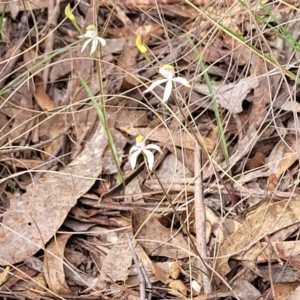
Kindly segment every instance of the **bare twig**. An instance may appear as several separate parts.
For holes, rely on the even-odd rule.
[[[141,300],[145,300],[145,282],[147,287],[150,290],[148,296],[148,300],[150,300],[152,299],[152,295],[151,288],[152,290],[152,285],[147,274],[143,265],[141,261],[139,261],[136,254],[134,249],[132,245],[131,239],[128,233],[126,234],[130,248],[132,255],[134,261],[137,269],[140,285],[140,298]]]
[[[57,20],[59,16],[60,12],[60,0],[56,0],[56,4],[54,0],[50,0],[48,6],[48,21],[47,26],[48,24],[49,32],[48,37],[45,49],[45,53],[49,53],[53,50],[54,42],[54,32],[53,30],[57,24]],[[49,75],[50,69],[51,68],[45,67],[43,72],[43,76],[44,88],[46,90]],[[51,61],[47,61],[45,65],[49,65]]]
[[[209,294],[212,290],[208,269],[206,265],[207,254],[206,237],[206,226],[205,228],[206,218],[203,191],[201,166],[202,164],[201,160],[202,158],[201,151],[199,145],[195,142],[194,159],[194,166],[195,185],[194,189],[195,193],[195,217],[196,239],[196,245],[198,252],[202,259],[200,261],[200,267],[202,271],[199,275],[199,279],[202,281],[205,294]]]

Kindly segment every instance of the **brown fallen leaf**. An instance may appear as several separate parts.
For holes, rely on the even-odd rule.
[[[147,273],[153,274],[158,280],[165,284],[167,284],[169,280],[169,274],[164,271],[161,267],[150,259],[148,255],[142,247],[138,244],[137,245],[135,249],[135,250],[138,257],[141,261]]]
[[[9,139],[11,143],[18,143],[25,144],[29,143],[28,138],[30,136],[30,132],[32,128],[35,121],[33,117],[34,117],[33,108],[33,93],[31,89],[27,86],[22,89],[21,93],[21,97],[17,100],[16,104],[15,109],[12,110],[13,115],[12,116],[11,122],[13,122],[9,133]]]
[[[292,300],[288,298],[291,293],[298,287],[299,287],[299,282],[283,282],[281,283],[277,283],[274,285],[274,289],[276,296],[276,300],[288,300],[286,299]],[[261,298],[265,300],[272,300],[273,298],[271,290],[271,288],[269,288],[262,294]],[[299,298],[299,297],[295,299],[294,300],[300,299]]]
[[[51,139],[61,134],[61,136],[55,139],[49,143],[44,147],[44,151],[42,154],[43,159],[46,159],[52,156],[55,151],[63,141],[65,137],[62,135],[66,130],[66,120],[65,115],[61,114],[57,114],[55,115],[54,115],[49,119],[43,122],[42,123],[39,127],[39,136],[44,138],[45,139]]]
[[[4,6],[6,6],[6,12],[13,11],[14,11],[14,15],[15,14],[20,11],[27,11],[37,9],[47,8],[49,4],[49,1],[47,0],[32,0],[28,1],[18,0],[14,0],[13,2],[9,2],[1,1],[0,6],[0,11],[4,11]],[[8,3],[9,5],[6,4]]]
[[[128,240],[125,234],[126,233],[122,233],[119,238],[118,242],[113,245],[109,252],[104,259],[102,263],[101,273],[106,275],[114,281],[121,281],[125,282],[127,280],[129,273],[129,269],[131,265],[132,261],[132,255],[128,244]]]
[[[137,57],[139,53],[139,50],[135,47],[130,47],[129,45],[125,44],[121,53],[121,55],[119,59],[118,60],[118,65],[123,75],[123,84],[122,83],[123,89],[126,85],[125,83],[124,85],[124,81],[127,81],[127,87],[129,83],[132,86],[136,86],[139,84],[139,80],[134,75],[133,71],[137,69]]]
[[[102,155],[107,146],[107,141],[104,129],[99,125],[96,129],[93,135],[80,154],[68,165],[57,172],[46,173],[30,185],[26,187],[26,192],[20,196],[16,196],[10,200],[10,208],[3,214],[2,225],[0,228],[0,265],[14,264],[34,255],[40,249],[44,249],[44,246],[50,239],[64,221],[69,211],[76,203],[78,198],[89,190],[102,170]]]
[[[7,278],[8,272],[9,274],[10,266],[7,266],[0,274],[0,286],[2,286],[6,280]]]
[[[46,93],[43,86],[43,80],[41,76],[35,75],[33,78],[34,82],[34,86],[35,90],[34,95],[36,101],[42,110],[50,110],[54,108],[55,108],[55,106],[54,102]]]
[[[169,273],[172,279],[178,279],[178,276],[179,278],[181,272],[180,263],[178,261],[174,261],[176,262],[171,263],[169,270]]]
[[[19,268],[13,271],[14,276],[13,276],[6,281],[5,284],[0,287],[0,290],[10,289],[10,287],[14,285],[19,281],[25,279],[23,280],[28,280],[28,278],[30,278],[36,275],[37,273],[37,271],[33,269],[29,268],[25,265],[21,265],[23,266],[17,267]]]
[[[189,290],[184,283],[180,280],[175,280],[173,281],[169,284],[169,287],[174,290],[179,291],[182,295],[187,296]]]
[[[260,152],[256,152],[254,156],[246,163],[246,170],[249,170],[256,169],[263,165],[264,164],[265,156],[264,154]]]
[[[245,78],[236,83],[223,84],[219,86],[213,85],[214,94],[216,98],[217,103],[222,107],[226,109],[230,112],[239,113],[243,111],[242,103],[250,91],[255,88],[259,85],[259,80],[253,76]],[[193,88],[195,91],[205,95],[211,95],[210,90],[206,84],[200,84],[196,83],[198,84],[194,84]]]
[[[272,162],[272,166],[270,168],[272,167],[272,170],[278,180],[282,174],[291,166],[298,160],[298,155],[297,150],[299,146],[299,142],[297,137],[293,135],[287,135],[284,139],[284,140],[279,142],[275,148],[277,149],[272,150],[272,151],[268,159],[269,164],[270,163]]]
[[[66,244],[71,235],[61,234],[52,239],[48,245],[45,252],[45,259],[44,270],[45,278],[49,287],[51,291],[57,294],[66,295],[72,295],[73,293],[69,288],[67,283],[65,279],[64,266],[64,252]]]
[[[151,212],[141,209],[134,209],[132,213],[132,221],[133,233],[136,237],[136,239],[139,243],[145,250],[148,255],[169,257],[173,259],[178,259],[186,257],[189,255],[190,251],[187,244],[186,240],[180,231],[175,237],[172,233],[172,229],[164,227],[158,220],[155,216],[151,215]]]
[[[237,254],[242,251],[247,250],[267,234],[270,234],[280,229],[300,221],[300,215],[299,198],[291,199],[269,204],[265,206],[257,208],[235,232],[227,239],[219,252],[216,267],[217,272],[224,278],[231,268],[228,265],[228,259],[232,256]]]
[[[300,255],[300,241],[289,241],[279,242],[271,242],[271,249],[266,242],[262,242],[258,245],[257,243],[256,247],[252,247],[248,250],[233,256],[233,258],[239,260],[244,261],[242,260],[249,261],[256,261],[256,263],[266,263],[268,258],[271,254],[271,261],[276,261],[280,255],[279,253],[286,257],[289,257],[293,255],[297,256]],[[269,250],[274,248],[274,251]]]

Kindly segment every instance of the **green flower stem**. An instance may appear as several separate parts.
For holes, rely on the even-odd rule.
[[[83,33],[81,29],[77,24],[76,21],[71,21],[73,25],[80,34],[83,35]]]
[[[200,56],[199,52],[195,49],[194,50],[195,55],[198,60],[198,62],[200,69],[203,74],[204,80],[208,88],[211,95],[213,108],[216,119],[218,129],[219,133],[221,146],[222,150],[226,163],[228,170],[230,167],[229,157],[228,150],[226,140],[222,123],[221,117],[219,111],[219,107],[214,94],[215,94],[209,77],[206,71],[206,69],[200,57]],[[192,42],[189,36],[187,36],[187,40],[188,39],[190,44],[192,45]]]
[[[96,60],[96,69],[98,76],[99,81],[100,99],[100,108],[97,102],[92,100],[93,104],[97,111],[98,116],[104,128],[107,135],[108,141],[112,154],[118,173],[117,177],[119,183],[123,183],[125,189],[125,184],[121,169],[120,170],[120,165],[121,163],[118,154],[116,146],[114,142],[113,137],[109,128],[107,120],[106,109],[105,104],[103,86],[102,81],[102,77],[101,64],[97,54],[99,52],[97,51],[96,50],[94,56]],[[92,99],[96,100],[94,97]],[[98,48],[96,49],[99,49],[99,45]]]
[[[147,53],[143,53],[144,56],[147,62],[151,65],[152,65],[152,63]]]

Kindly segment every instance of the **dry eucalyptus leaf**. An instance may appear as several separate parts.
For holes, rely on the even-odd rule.
[[[230,270],[228,263],[228,259],[232,256],[237,254],[240,252],[248,249],[266,235],[277,231],[290,225],[300,221],[300,209],[299,204],[300,198],[282,201],[265,205],[255,210],[246,220],[226,241],[218,254],[219,259],[217,260],[216,269],[223,278]]]
[[[263,263],[267,262],[267,258],[270,257],[272,261],[276,261],[280,255],[283,256],[288,257],[300,255],[300,241],[286,241],[282,242],[271,242],[272,248],[268,247],[268,243],[262,242],[256,245],[256,247],[252,247],[246,251],[233,256],[235,259],[240,260],[256,261],[258,263]]]
[[[240,279],[240,278],[233,282],[232,287],[232,288],[234,292],[236,296],[237,294],[238,299],[243,300],[252,300],[258,298],[262,295],[261,294],[251,283],[246,280]]]
[[[123,74],[123,83],[124,85],[124,80],[128,83],[133,86],[137,86],[139,84],[139,80],[134,75],[133,71],[137,69],[137,57],[139,53],[139,50],[135,47],[131,47],[126,44],[125,44],[122,50],[120,58],[118,60],[118,65]]]
[[[151,260],[147,254],[142,247],[138,244],[137,245],[135,249],[137,255],[139,259],[142,263],[147,273],[148,274],[152,274],[156,276],[154,277],[165,284],[167,284],[169,279],[169,276],[167,272],[165,272],[160,266],[162,265],[157,264]]]
[[[9,274],[10,266],[7,266],[0,274],[0,285],[1,287],[7,278],[8,272]]]
[[[287,300],[290,294],[291,295],[292,295],[294,290],[299,286],[299,282],[282,282],[274,284],[274,289],[276,296],[276,300]],[[261,298],[265,300],[273,300],[271,288],[270,288],[263,293]],[[298,297],[297,300],[299,299]]]
[[[46,139],[50,139],[55,137],[61,134],[66,131],[66,120],[65,115],[61,114],[56,114],[58,115],[54,115],[49,119],[44,121],[39,127],[39,133],[40,137],[42,137]],[[47,158],[51,156],[62,142],[64,138],[64,136],[62,135],[60,136],[49,143],[44,147],[43,158]]]
[[[270,175],[274,174],[277,180],[278,180],[283,173],[298,160],[298,155],[297,150],[299,146],[299,142],[297,138],[293,135],[287,135],[284,139],[284,141],[280,141],[274,148],[269,156],[267,161],[269,165],[269,169],[271,173]]]
[[[216,98],[217,103],[222,107],[226,109],[230,112],[239,113],[243,111],[242,104],[249,92],[254,88],[258,86],[259,82],[258,78],[251,76],[240,80],[239,82],[235,83],[224,84],[219,86],[213,86],[214,94]],[[195,91],[205,95],[210,95],[209,87],[205,84],[196,84],[192,87]]]
[[[294,291],[289,294],[291,295],[287,295],[289,296],[284,299],[286,300],[299,300],[300,298],[300,287],[298,286]],[[279,298],[276,299],[279,300]]]
[[[132,256],[126,235],[123,232],[120,236],[119,241],[113,245],[109,252],[104,259],[102,265],[101,272],[106,275],[114,281],[121,281],[125,282],[128,277],[129,271],[132,261]]]
[[[167,228],[162,225],[155,216],[151,215],[151,212],[141,209],[133,209],[132,216],[132,224],[134,236],[136,233],[136,239],[139,243],[144,249],[148,255],[155,256],[160,256],[169,257],[173,259],[178,259],[187,257],[191,251],[188,246],[186,240],[181,232],[179,232],[174,236],[175,232],[171,228]]]
[[[43,86],[43,78],[37,75],[33,77],[34,81],[34,86],[35,90],[34,95],[36,101],[42,110],[50,110],[54,108],[55,108],[55,106],[54,102],[46,93]]]
[[[116,120],[115,127],[118,128],[126,126],[145,127],[147,126],[149,122],[147,118],[147,113],[144,109],[143,111],[139,110],[134,110],[123,108],[118,114],[118,116]]]
[[[0,6],[0,10],[1,12],[4,11],[4,6],[6,5],[6,12],[12,11],[15,16],[19,11],[25,11],[37,9],[47,8],[49,5],[49,0],[32,0],[28,1],[20,0],[15,0],[10,2],[6,1],[1,1]],[[8,2],[9,5],[7,5]]]
[[[29,89],[25,89],[27,90],[23,91],[23,95],[21,99],[19,104],[20,108],[18,112],[13,118],[13,128],[11,128],[9,136],[11,142],[16,143],[20,142],[25,136],[26,138],[26,134],[29,135],[29,133],[33,125],[34,120],[32,119],[33,115],[32,108],[32,93]]]
[[[47,283],[51,291],[57,294],[64,295],[72,295],[73,293],[69,288],[65,279],[64,266],[64,253],[65,247],[70,236],[71,235],[62,234],[57,236],[51,240],[46,249],[45,253],[45,257],[44,272]]]
[[[10,208],[3,214],[2,225],[0,229],[0,265],[13,264],[22,261],[36,253],[39,250],[44,248],[45,243],[47,243],[64,221],[69,211],[76,203],[78,198],[87,192],[94,183],[96,179],[102,171],[102,156],[107,144],[106,135],[104,129],[99,125],[96,129],[90,141],[86,143],[82,152],[67,166],[56,172],[47,173],[27,187],[26,192],[21,196],[13,198],[10,202]]]

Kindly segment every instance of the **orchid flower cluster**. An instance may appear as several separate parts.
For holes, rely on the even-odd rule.
[[[165,83],[165,87],[162,102],[166,102],[170,97],[172,93],[174,83],[179,83],[187,87],[192,87],[189,83],[185,78],[181,77],[175,77],[175,71],[172,65],[166,64],[159,68],[159,72],[164,78],[154,81],[143,93],[147,93],[154,90],[158,86]],[[154,150],[158,151],[162,153],[160,147],[154,144],[150,144],[146,145],[145,140],[143,136],[139,135],[136,139],[136,144],[130,149],[129,154],[129,161],[133,170],[136,165],[138,156],[142,153],[148,164],[150,172],[152,171],[154,163],[154,154],[149,150]],[[81,51],[82,52],[86,49],[89,44],[91,44],[90,55],[93,55],[100,46],[106,46],[106,40],[98,35],[98,31],[95,25],[91,24],[86,27],[86,32],[77,37],[85,41],[84,42]],[[142,36],[138,35],[136,38],[136,45],[140,52],[148,57],[147,54],[147,48],[143,41]],[[76,22],[76,19],[72,12],[70,5],[66,5],[65,12],[66,17],[70,20],[77,29],[80,30]]]

